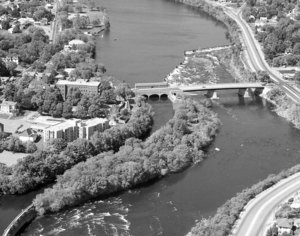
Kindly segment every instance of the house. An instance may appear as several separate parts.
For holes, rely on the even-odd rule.
[[[0,77],[0,79],[1,83],[5,83],[9,81],[10,77]]]
[[[17,64],[18,66],[19,62],[19,58],[16,56],[7,56],[3,58],[2,57],[2,61],[6,64],[11,63],[9,62],[13,62]]]
[[[42,18],[40,21],[41,25],[48,25],[48,19],[46,18]]]
[[[75,40],[71,40],[68,44],[69,45],[64,45],[64,50],[67,51],[72,50],[76,50],[78,46],[86,45],[85,44],[85,42],[81,40],[77,39],[73,39]]]
[[[20,23],[21,27],[23,27],[28,24],[34,24],[34,22],[35,22],[33,18],[32,18],[26,17],[28,18],[19,18],[18,21]]]
[[[70,46],[86,45],[85,44],[85,42],[81,40],[77,39],[73,39],[75,40],[71,40],[68,44]]]
[[[19,134],[19,137],[20,141],[24,142],[28,142],[29,141],[34,142],[36,141],[38,137],[37,133],[30,128],[27,129],[23,131],[23,132]]]
[[[293,225],[293,220],[284,218],[278,218],[280,219],[276,219],[277,226],[280,234],[285,233],[283,232],[289,233],[291,232]]]
[[[294,197],[293,200],[292,204],[289,206],[292,208],[300,208],[300,192],[297,192]]]
[[[0,111],[1,113],[5,113],[12,114],[15,109],[16,111],[16,102],[7,101],[3,101],[0,105]]]
[[[298,229],[300,226],[300,219],[294,219],[294,227],[295,225]]]

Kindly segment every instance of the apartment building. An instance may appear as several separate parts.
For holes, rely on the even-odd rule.
[[[85,120],[85,121],[77,119],[71,120],[66,121],[62,123],[56,125],[50,126],[44,129],[44,141],[46,145],[50,143],[52,140],[60,138],[66,140],[67,142],[71,142],[77,139],[78,138],[86,139],[90,139],[93,134],[97,131],[101,132],[109,128],[109,121],[105,118],[93,118],[95,119]]]

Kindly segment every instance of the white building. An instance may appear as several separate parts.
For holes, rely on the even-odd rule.
[[[109,128],[109,123],[107,119],[99,118],[93,118],[95,119],[83,120],[85,121],[77,119],[72,120],[68,120],[62,123],[56,125],[50,126],[44,129],[44,142],[47,144],[53,140],[53,139],[57,139],[60,138],[66,140],[67,142],[71,142],[77,139],[78,138],[86,139],[90,139],[91,137],[96,131],[103,132],[104,130]]]
[[[5,113],[12,114],[13,112],[16,108],[16,104],[15,102],[7,101],[3,101],[1,105],[0,103],[0,111],[1,113]]]
[[[19,58],[16,56],[5,56],[7,57],[3,57],[2,60],[5,64],[12,62],[16,63],[18,66],[19,62]]]
[[[300,192],[297,192],[294,197],[293,200],[292,204],[289,206],[292,208],[300,208]]]
[[[83,41],[78,39],[73,39],[75,40],[71,40],[68,44],[69,45],[65,45],[64,48],[65,51],[71,50],[78,47],[79,46],[81,46],[87,44]]]
[[[78,124],[79,128],[79,138],[86,139],[90,139],[93,134],[98,131],[101,132],[102,132],[110,127],[109,125],[109,121],[105,118],[95,118],[89,120],[83,121]]]

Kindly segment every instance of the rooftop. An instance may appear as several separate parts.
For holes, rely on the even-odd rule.
[[[15,106],[16,104],[16,102],[8,101],[3,101],[1,105],[8,105]]]
[[[293,221],[289,219],[284,218],[280,218],[276,220],[278,227],[283,228],[291,228],[293,224]]]
[[[64,122],[51,126],[46,128],[45,131],[47,130],[56,131],[62,130],[65,129],[76,126],[77,123],[81,121],[77,119],[71,119],[73,120],[68,120]]]
[[[72,40],[67,44],[72,45],[81,45],[85,44],[85,42],[81,40],[77,39],[73,39],[75,40]]]
[[[104,118],[94,118],[92,119],[81,121],[80,125],[83,126],[91,126],[96,125],[102,123],[104,123],[108,121],[108,119]]]
[[[77,85],[92,86],[98,86],[102,83],[101,82],[95,81],[85,82],[87,81],[81,80],[72,81],[66,80],[60,80],[55,84],[60,85]]]

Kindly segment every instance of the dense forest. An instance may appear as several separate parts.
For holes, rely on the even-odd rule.
[[[202,104],[191,100],[184,100],[176,109],[174,117],[163,127],[154,133],[145,141],[134,138],[127,139],[124,146],[122,146],[118,152],[108,152],[102,153],[76,165],[57,179],[57,183],[51,188],[46,189],[42,194],[38,195],[34,201],[35,206],[40,214],[57,211],[69,206],[73,206],[96,197],[101,197],[127,189],[154,179],[158,179],[167,174],[179,171],[194,163],[202,160],[205,148],[211,143],[219,127],[220,122],[216,114]]]
[[[152,113],[149,105],[142,101],[139,101],[138,105],[133,110],[130,119],[127,124],[115,126],[102,132],[97,132],[92,136],[91,140],[78,139],[70,143],[66,143],[64,140],[60,139],[55,140],[52,145],[48,146],[45,150],[39,151],[25,157],[12,167],[1,166],[0,171],[0,194],[21,194],[37,188],[44,185],[54,182],[57,176],[62,174],[76,164],[86,160],[93,156],[105,151],[118,151],[119,147],[123,145],[127,139],[132,137],[139,138],[144,138],[152,128]]]

